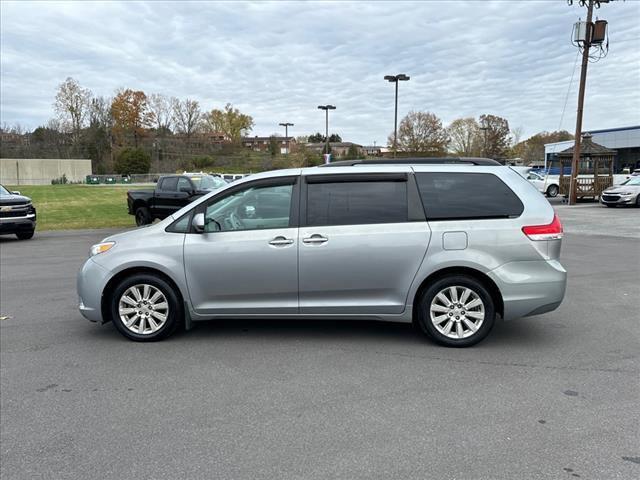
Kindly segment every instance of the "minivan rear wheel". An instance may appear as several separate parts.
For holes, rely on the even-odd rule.
[[[156,341],[167,337],[172,334],[183,320],[183,314],[182,307],[176,293],[171,285],[161,277],[151,274],[136,274],[122,280],[114,290],[111,299],[110,309],[113,323],[121,334],[134,341]]]
[[[439,344],[451,347],[466,347],[474,345],[486,337],[491,330],[495,322],[495,307],[491,295],[481,282],[472,277],[464,275],[450,275],[437,280],[424,291],[419,303],[418,320],[421,330]]]

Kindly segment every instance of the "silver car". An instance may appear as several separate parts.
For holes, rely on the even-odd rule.
[[[180,327],[189,329],[194,321],[222,318],[371,319],[417,324],[430,338],[443,345],[458,347],[474,345],[490,332],[497,316],[507,320],[556,310],[565,295],[566,272],[559,260],[563,228],[549,203],[529,182],[513,170],[488,159],[404,159],[402,163],[383,160],[340,162],[327,166],[274,171],[250,176],[201,198],[157,224],[112,236],[91,248],[90,256],[78,274],[79,309],[86,318],[97,323],[110,321],[129,339],[140,341],[163,339]]]
[[[608,207],[614,207],[618,205],[630,205],[640,207],[640,176],[632,176],[627,180],[620,184],[604,190],[600,198],[600,202]]]

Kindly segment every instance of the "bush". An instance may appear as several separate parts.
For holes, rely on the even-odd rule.
[[[61,177],[50,180],[52,185],[65,184],[69,183],[65,173],[63,173],[63,174]]]
[[[151,163],[150,157],[142,148],[124,148],[118,155],[115,161],[114,166],[115,171],[121,175],[138,174],[145,174],[149,172]]]

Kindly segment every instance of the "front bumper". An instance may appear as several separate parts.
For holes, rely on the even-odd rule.
[[[545,313],[556,309],[563,300],[566,288],[567,273],[563,266],[556,260],[546,260],[542,261],[530,261],[510,262],[487,273],[495,283],[503,296],[504,311],[503,318],[507,320]]]
[[[102,295],[106,285],[111,276],[110,272],[89,258],[82,267],[77,276],[77,290],[79,301],[79,310],[82,315],[90,321],[103,323],[106,321],[102,315]]]
[[[35,230],[36,226],[36,214],[32,213],[25,216],[15,217],[0,217],[0,233],[4,234],[8,234]]]
[[[600,197],[600,203],[607,205],[624,205],[635,204],[637,200],[638,194],[625,195],[615,194],[610,194],[608,195],[603,193]]]

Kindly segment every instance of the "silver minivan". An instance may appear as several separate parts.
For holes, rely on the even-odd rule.
[[[366,160],[339,162],[320,167],[292,169],[255,174],[202,197],[159,223],[109,237],[91,248],[90,255],[78,275],[79,308],[83,316],[94,322],[112,321],[124,337],[139,341],[163,339],[180,327],[189,329],[194,321],[222,318],[370,319],[418,324],[422,331],[441,345],[460,347],[473,345],[488,335],[497,316],[507,320],[556,310],[564,296],[567,273],[559,261],[563,227],[549,203],[529,182],[512,169],[487,159],[440,159]]]

